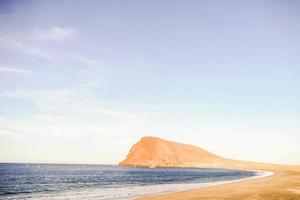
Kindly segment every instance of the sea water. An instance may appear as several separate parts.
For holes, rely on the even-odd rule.
[[[242,170],[192,168],[142,168],[124,167],[109,165],[76,165],[54,164],[12,164],[0,163],[0,199],[67,199],[131,199],[137,196],[177,191],[212,184],[218,182],[241,179],[257,176],[258,172]]]

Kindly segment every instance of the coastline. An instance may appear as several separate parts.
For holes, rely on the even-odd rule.
[[[253,200],[272,200],[276,199],[285,200],[300,200],[300,167],[298,166],[291,167],[283,166],[280,167],[276,166],[274,168],[270,167],[269,169],[263,168],[264,172],[272,172],[268,176],[252,177],[232,181],[221,184],[217,184],[205,187],[170,193],[160,194],[154,194],[150,196],[146,196],[135,198],[141,200],[184,200],[226,200],[238,200],[242,199]],[[255,168],[251,171],[262,171]]]
[[[230,181],[212,183],[208,185],[199,184],[194,187],[190,188],[178,186],[179,188],[175,191],[170,191],[159,193],[153,189],[151,196],[146,196],[142,193],[138,193],[137,199],[150,200],[225,200],[239,200],[243,199],[248,200],[300,200],[300,165],[277,164],[238,160],[225,158],[209,152],[204,149],[192,145],[175,142],[156,137],[149,136],[145,136],[135,144],[131,148],[125,160],[121,161],[118,165],[125,166],[150,166],[154,165],[160,167],[194,167],[213,168],[218,167],[226,169],[234,169],[258,171],[268,171],[265,175]],[[268,175],[275,174],[272,176]]]
[[[155,189],[155,188],[168,187],[168,191],[163,191],[159,192],[159,191],[153,192],[150,194],[146,194],[140,195],[134,198],[135,199],[150,199],[154,198],[158,196],[171,194],[181,192],[191,191],[194,190],[207,188],[222,185],[236,183],[245,181],[250,180],[265,178],[271,176],[273,176],[275,173],[271,171],[256,170],[250,169],[237,169],[240,170],[251,171],[259,174],[257,174],[257,175],[245,178],[238,179],[232,180],[220,181],[204,183],[189,183],[169,184],[157,185],[149,186],[145,186],[154,189],[154,190],[151,191],[155,191]]]

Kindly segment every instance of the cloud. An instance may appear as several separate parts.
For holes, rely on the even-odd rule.
[[[8,66],[0,66],[0,73],[10,73],[25,74],[31,74],[32,72],[33,71],[26,70],[19,68],[12,67]]]
[[[92,58],[89,56],[82,54],[82,52],[78,52],[71,46],[64,45],[63,47],[56,45],[68,40],[71,41],[79,46],[85,44],[86,42],[74,37],[79,34],[73,29],[69,28],[65,28],[54,26],[47,29],[39,29],[34,31],[22,33],[5,35],[0,35],[0,48],[3,48],[5,50],[10,50],[15,51],[21,53],[25,53],[34,56],[42,58],[52,62],[63,62],[68,63],[72,62],[87,66],[99,66],[100,62],[96,59]]]
[[[1,93],[1,96],[26,102],[31,104],[36,107],[35,111],[24,118],[13,118],[9,116],[0,116],[0,145],[6,145],[5,149],[9,150],[17,148],[27,148],[26,146],[35,146],[36,143],[44,143],[39,149],[42,154],[55,155],[61,152],[73,154],[75,152],[84,154],[75,162],[108,163],[114,163],[122,159],[125,155],[126,151],[121,152],[116,150],[120,148],[127,150],[131,143],[139,138],[141,133],[149,133],[149,125],[143,116],[142,111],[137,110],[101,100],[99,96],[94,91],[87,88],[82,88],[72,87],[56,90],[11,90]],[[64,157],[63,161],[56,160],[53,157],[53,162],[73,162],[69,155]],[[24,155],[21,151],[16,160],[20,160]],[[48,149],[43,147],[45,146],[52,146]],[[108,150],[110,156],[106,156]],[[19,112],[23,112],[21,107]],[[90,160],[85,159],[90,156]],[[39,158],[34,158],[40,160]]]
[[[41,29],[29,32],[21,33],[12,33],[8,35],[0,35],[0,48],[5,48],[3,49],[9,50],[26,53],[26,54],[30,54],[36,56],[52,61],[56,61],[60,60],[62,56],[61,53],[59,55],[55,55],[55,49],[51,48],[46,44],[40,42],[42,41],[61,42],[65,40],[73,38],[75,35],[75,31],[70,28],[66,28],[58,27],[54,26],[44,30]]]
[[[51,61],[56,61],[55,57],[46,51],[45,51],[40,48],[36,47],[33,45],[27,44],[19,39],[18,38],[10,37],[0,37],[0,47],[16,51],[22,52],[33,55],[38,56]]]
[[[40,40],[53,41],[58,40],[60,41],[69,39],[75,36],[76,31],[70,28],[54,27],[50,27],[49,29],[45,30],[38,30],[33,34],[32,38],[36,40]]]
[[[98,117],[102,117],[120,119],[138,119],[137,115],[133,111],[129,112],[114,108],[112,108],[116,106],[111,105],[112,103],[105,102],[98,99],[97,95],[94,91],[87,88],[78,88],[75,87],[71,88],[67,88],[56,90],[15,90],[3,92],[2,95],[8,97],[31,101],[39,110],[40,114],[44,112],[48,114],[59,114],[60,116],[72,114],[77,114],[81,115],[88,114],[98,115]]]
[[[141,112],[130,108],[126,108],[123,106],[101,100],[94,91],[87,88],[82,89],[80,88],[64,88],[66,89],[41,91],[42,90],[16,90],[3,92],[2,95],[6,97],[29,101],[37,108],[37,112],[32,116],[35,120],[39,120],[38,124],[51,124],[50,121],[59,123],[63,126],[70,127],[65,129],[69,129],[76,124],[88,123],[85,121],[90,121],[91,124],[82,126],[82,130],[95,127],[103,127],[101,128],[94,128],[94,130],[98,129],[103,131],[114,130],[116,125],[130,128],[142,126],[145,124]],[[65,133],[73,131],[63,131]],[[90,131],[95,132],[97,131]]]

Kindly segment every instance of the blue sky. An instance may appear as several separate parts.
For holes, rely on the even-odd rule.
[[[144,135],[152,135],[200,146],[220,155],[238,159],[296,164],[300,164],[300,126],[299,122],[300,118],[300,23],[300,3],[296,1],[263,1],[75,1],[0,1],[0,161],[7,162],[110,163],[116,163],[125,157],[130,146]]]

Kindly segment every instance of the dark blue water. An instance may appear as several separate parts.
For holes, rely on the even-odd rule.
[[[181,184],[190,185],[197,183],[203,183],[238,179],[255,176],[255,172],[249,171],[216,169],[164,168],[137,168],[101,165],[72,165],[50,164],[8,164],[0,163],[0,198],[3,199],[92,199],[122,199],[130,198],[137,195],[158,192],[170,191],[177,186],[185,187]]]

